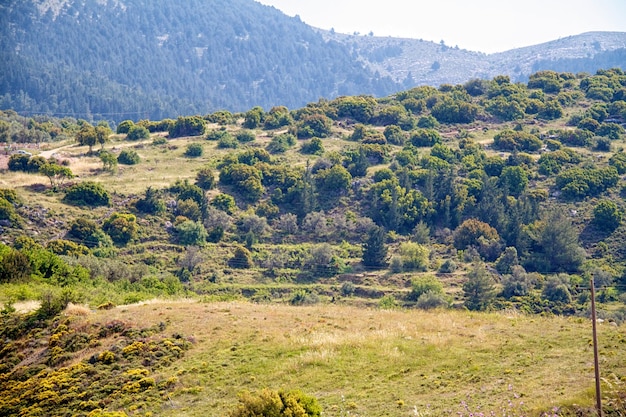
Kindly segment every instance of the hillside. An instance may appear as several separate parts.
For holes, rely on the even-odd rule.
[[[75,117],[91,121],[103,119],[111,121],[172,118],[185,114],[205,114],[225,109],[235,113],[258,105],[267,110],[280,105],[296,109],[321,98],[332,99],[344,95],[369,95],[381,97],[419,85],[459,84],[474,78],[489,79],[501,74],[509,75],[513,81],[526,82],[530,73],[545,69],[576,73],[583,71],[593,73],[600,68],[623,67],[626,34],[597,32],[573,36],[544,44],[491,55],[461,50],[455,47],[417,40],[340,35],[321,31],[252,0],[202,2],[198,0],[186,2],[184,7],[172,0],[157,3],[134,0],[89,2],[40,0],[11,0],[0,3],[0,109],[13,109],[25,115],[44,114]]]
[[[3,21],[0,46],[0,108],[12,108],[25,112],[75,116],[91,120],[104,118],[113,120],[174,117],[181,114],[212,112],[223,108],[233,111],[241,111],[259,105],[269,109],[274,105],[301,106],[320,97],[334,97],[341,94],[390,94],[396,87],[392,80],[378,78],[353,59],[340,44],[329,43],[298,19],[288,17],[274,9],[249,0],[205,2],[196,0],[187,2],[183,8],[176,0],[157,3],[134,0],[98,2],[13,0],[0,4],[0,15]]]
[[[506,75],[454,85],[416,87],[380,98],[360,95],[318,100],[298,109],[253,107],[242,113],[224,111],[159,120],[123,121],[112,130],[107,123],[45,116],[23,117],[13,111],[0,111],[0,142],[4,143],[6,165],[0,178],[0,382],[9,416],[25,401],[25,416],[62,406],[68,411],[171,415],[222,415],[241,390],[300,388],[318,398],[330,415],[351,413],[400,416],[431,403],[433,416],[458,409],[459,395],[470,395],[482,409],[502,406],[508,394],[520,394],[530,410],[515,410],[520,415],[536,415],[555,406],[565,409],[559,416],[585,415],[592,403],[589,323],[592,281],[603,331],[602,351],[608,416],[624,412],[623,326],[626,320],[625,178],[626,72],[614,67],[588,75],[542,71],[530,75],[527,83],[515,83]],[[134,305],[154,299],[179,300],[165,307]]]
[[[586,72],[593,73],[599,68],[619,67],[623,69],[626,62],[626,32],[590,32],[560,39],[545,43],[498,53],[488,54],[461,49],[452,46],[414,39],[403,39],[384,37],[348,35],[319,31],[325,38],[344,44],[370,68],[401,83],[407,88],[417,85],[459,84],[474,78],[489,79],[499,75],[509,75],[513,81],[526,82],[530,74],[543,70],[552,70],[564,72]]]

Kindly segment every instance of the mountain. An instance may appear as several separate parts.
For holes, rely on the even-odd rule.
[[[143,118],[159,119],[181,114],[204,113],[224,108],[234,111],[246,110],[257,105],[268,107],[277,104],[296,107],[318,98],[361,93],[377,95],[388,94],[398,86],[389,78],[379,78],[348,54],[344,45],[327,41],[297,18],[290,18],[273,8],[248,0],[189,0],[182,3],[171,0],[155,2],[140,0],[10,0],[0,3],[0,108],[13,108],[18,111],[39,112],[88,118],[134,119]]]
[[[532,46],[491,54],[470,51],[432,42],[415,39],[350,35],[341,34],[319,30],[326,40],[338,42],[348,47],[353,54],[370,69],[401,83],[407,88],[418,85],[460,84],[473,78],[490,79],[499,75],[509,75],[513,81],[526,82],[531,74],[541,70],[551,70],[563,72],[584,72],[595,73],[598,69],[615,67],[626,68],[626,32],[590,32]]]
[[[418,85],[459,84],[474,78],[489,78],[503,74],[516,81],[525,81],[531,73],[541,69],[595,72],[597,68],[625,67],[626,33],[595,32],[566,38],[540,45],[489,55],[421,40],[345,35],[323,31],[306,25],[297,17],[288,17],[276,9],[250,0],[189,0],[182,3],[171,0],[153,2],[142,0],[6,0],[0,3],[0,109],[13,109],[23,114],[43,113],[58,116],[70,116],[89,120],[160,119],[186,114],[203,114],[222,109],[238,112],[258,106],[268,109],[279,104],[293,109],[322,98],[331,99],[341,95],[371,95],[379,97]]]

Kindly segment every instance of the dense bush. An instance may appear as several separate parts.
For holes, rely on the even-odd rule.
[[[136,151],[129,149],[125,149],[120,152],[120,153],[117,158],[118,163],[128,165],[132,165],[136,164],[140,162],[140,157],[137,153]]]
[[[229,413],[228,417],[317,417],[321,416],[321,408],[315,398],[306,395],[299,391],[274,391],[265,389],[255,395],[248,392],[244,392],[239,395],[239,405]]]
[[[65,202],[75,205],[98,206],[107,206],[111,204],[111,197],[101,184],[89,181],[86,181],[72,186],[67,189],[64,199]]]

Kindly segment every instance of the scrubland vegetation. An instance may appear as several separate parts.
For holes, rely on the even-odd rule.
[[[596,285],[607,415],[623,415],[626,281],[623,214],[624,206],[626,75],[617,68],[590,75],[539,71],[524,85],[503,76],[453,86],[419,87],[380,99],[360,95],[319,101],[298,109],[255,107],[244,113],[220,112],[155,121],[125,121],[115,126],[105,122],[40,117],[24,118],[9,110],[0,114],[0,140],[6,147],[6,167],[0,178],[0,300],[2,304],[2,415],[45,415],[55,408],[69,415],[243,415],[253,407],[292,407],[307,415],[421,415],[446,415],[475,412],[515,415],[579,415],[591,412],[593,382],[589,318],[591,277]],[[38,301],[32,312],[19,312],[21,304]],[[156,298],[168,302],[135,305]]]

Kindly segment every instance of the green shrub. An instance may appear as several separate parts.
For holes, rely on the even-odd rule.
[[[239,394],[239,405],[227,415],[231,417],[320,417],[322,411],[317,401],[314,397],[307,396],[300,391],[274,391],[265,389],[256,394],[245,392]]]
[[[103,229],[111,238],[116,244],[123,245],[127,244],[132,240],[136,239],[138,231],[138,227],[135,215],[128,213],[129,214],[119,213],[114,213],[104,222]]]
[[[417,301],[422,295],[428,292],[435,294],[443,294],[443,286],[441,282],[434,276],[430,275],[425,275],[419,277],[412,280],[411,285],[411,291],[408,298],[413,301]]]
[[[202,246],[206,243],[207,233],[202,223],[198,221],[186,220],[175,227],[178,243],[182,245],[189,246],[193,245],[196,246]]]
[[[111,197],[101,184],[89,181],[87,181],[71,186],[66,192],[66,194],[63,200],[67,203],[75,205],[98,206],[107,206],[111,204]]]
[[[120,152],[120,153],[117,158],[118,163],[126,165],[132,165],[136,164],[140,162],[140,157],[137,153],[136,151],[129,149],[125,149]]]
[[[187,147],[184,154],[186,157],[198,157],[202,156],[204,150],[202,144],[198,143],[192,143],[187,146]]]
[[[150,137],[150,133],[148,129],[142,126],[137,125],[133,125],[128,131],[126,139],[132,141],[136,141],[140,140],[147,139]]]

